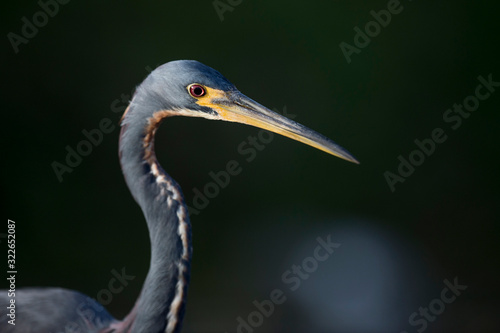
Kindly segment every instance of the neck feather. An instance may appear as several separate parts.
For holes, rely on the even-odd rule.
[[[171,114],[167,111],[159,111],[151,112],[152,116],[141,122],[133,119],[134,114],[148,114],[132,104],[126,112],[122,126],[120,138],[120,161],[127,184],[134,198],[141,208],[145,216],[149,231],[151,243],[151,259],[150,268],[138,300],[134,309],[125,320],[132,322],[131,326],[132,332],[169,333],[179,332],[184,314],[188,283],[192,250],[191,245],[191,228],[187,210],[180,187],[176,183],[161,167],[158,163],[154,152],[154,137],[156,130],[163,119]]]

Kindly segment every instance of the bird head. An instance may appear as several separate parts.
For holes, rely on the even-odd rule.
[[[130,105],[154,102],[158,104],[148,108],[140,108],[153,113],[162,112],[162,117],[179,115],[193,117],[200,117],[213,120],[221,120],[240,123],[257,127],[285,136],[351,162],[359,163],[351,154],[331,140],[324,136],[263,106],[241,93],[233,84],[217,71],[197,61],[189,60],[180,60],[166,63],[153,71],[137,89],[133,99]],[[154,113],[145,117],[153,117]],[[125,121],[128,114],[124,114]]]

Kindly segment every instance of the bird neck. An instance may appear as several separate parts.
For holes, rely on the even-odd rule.
[[[192,250],[191,245],[191,228],[186,207],[180,187],[176,183],[161,167],[157,161],[154,150],[154,137],[156,130],[163,119],[169,115],[163,111],[151,112],[152,116],[144,121],[137,121],[126,118],[133,113],[144,114],[141,110],[131,110],[139,107],[132,104],[127,110],[122,123],[119,152],[120,156],[120,161],[127,184],[134,198],[141,208],[147,221],[151,243],[151,259],[149,271],[144,284],[139,298],[134,308],[124,321],[131,322],[131,332],[166,332],[171,333],[180,331],[185,308]]]

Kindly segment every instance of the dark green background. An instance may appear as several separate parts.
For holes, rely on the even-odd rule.
[[[168,119],[157,134],[156,151],[162,166],[181,184],[188,204],[193,202],[193,188],[202,189],[210,180],[209,172],[223,170],[230,159],[240,162],[243,169],[199,215],[192,217],[194,249],[192,277],[184,332],[235,332],[237,316],[245,317],[255,309],[251,301],[267,299],[272,288],[284,288],[280,277],[291,265],[312,254],[316,237],[329,235],[345,249],[360,255],[348,260],[339,251],[316,270],[324,279],[303,281],[304,291],[314,285],[324,296],[349,287],[327,282],[345,274],[356,287],[358,272],[360,289],[352,288],[352,297],[364,301],[362,287],[372,274],[362,262],[378,263],[378,251],[357,251],[356,240],[366,236],[386,250],[385,256],[406,274],[378,270],[395,281],[393,293],[381,294],[377,301],[394,305],[394,311],[382,316],[393,332],[417,330],[408,323],[408,316],[440,295],[444,279],[457,279],[469,288],[427,328],[427,332],[467,330],[486,331],[498,326],[498,252],[498,188],[499,88],[456,131],[443,121],[443,112],[473,93],[480,75],[500,81],[498,7],[494,1],[401,1],[404,8],[348,65],[338,45],[343,41],[353,45],[354,26],[362,27],[373,18],[369,11],[385,9],[388,1],[338,1],[322,2],[245,0],[219,19],[211,1],[70,1],[15,55],[6,33],[20,34],[23,15],[30,19],[40,8],[36,1],[9,2],[2,14],[4,41],[2,68],[4,145],[2,169],[5,217],[17,221],[17,246],[18,286],[62,286],[95,296],[112,278],[111,270],[124,268],[136,277],[107,307],[114,316],[121,319],[133,305],[149,266],[149,238],[142,214],[125,187],[117,156],[119,113],[113,112],[112,103],[124,94],[126,99],[152,68],[174,59],[196,59],[218,70],[245,94],[266,106],[297,115],[295,120],[335,140],[362,161],[359,167],[277,135],[250,163],[237,150],[238,145],[260,130],[241,125],[186,118]],[[312,316],[317,298],[288,293],[289,298],[256,332],[323,329]],[[384,171],[397,172],[399,154],[406,157],[415,149],[414,139],[425,139],[439,126],[449,138],[392,193],[384,178]],[[103,117],[111,119],[117,127],[60,183],[50,165],[54,161],[64,162],[66,145],[74,148],[83,137],[82,130],[96,128]],[[356,320],[362,322],[373,313],[373,308],[357,313]],[[334,311],[324,320],[341,321]],[[347,263],[335,269],[340,260]]]

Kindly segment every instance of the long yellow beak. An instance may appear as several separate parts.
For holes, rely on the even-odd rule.
[[[277,113],[270,110],[237,91],[226,93],[224,97],[220,96],[211,100],[211,103],[219,113],[220,119],[254,126],[260,128],[265,129],[301,142],[348,161],[359,164],[359,162],[346,150],[328,138],[312,130]]]

